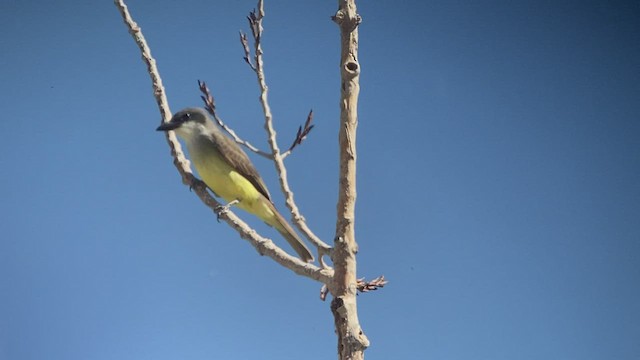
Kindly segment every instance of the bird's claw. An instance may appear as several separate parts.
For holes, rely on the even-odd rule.
[[[190,185],[189,186],[189,190],[192,191],[195,187],[204,185],[203,181],[194,177],[193,178]]]
[[[225,205],[221,205],[217,206],[215,210],[217,217],[217,221],[220,222],[221,215],[226,212],[229,211],[230,207],[240,202],[237,199],[230,202]]]

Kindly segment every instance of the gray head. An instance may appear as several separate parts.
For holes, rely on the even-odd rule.
[[[177,134],[186,140],[190,140],[195,136],[202,133],[206,133],[208,128],[211,132],[211,127],[215,128],[212,123],[207,112],[202,108],[186,108],[174,114],[170,121],[162,124],[155,130],[160,131],[166,131],[175,130]]]

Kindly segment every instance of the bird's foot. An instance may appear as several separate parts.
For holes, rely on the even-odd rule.
[[[220,222],[220,218],[222,214],[227,212],[230,208],[231,207],[239,203],[240,201],[237,199],[230,202],[225,205],[221,205],[217,206],[215,210],[216,212],[217,217],[217,221]]]
[[[189,190],[192,191],[195,187],[204,186],[206,187],[206,185],[202,180],[195,178],[197,177],[192,177],[191,183],[189,186]]]

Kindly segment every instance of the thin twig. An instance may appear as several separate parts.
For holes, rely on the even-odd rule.
[[[368,282],[363,278],[357,280],[357,288],[359,292],[365,293],[370,291],[374,291],[384,287],[388,282],[384,277],[384,275],[382,275]]]
[[[250,27],[254,41],[255,63],[255,70],[260,90],[260,101],[262,106],[265,119],[265,129],[268,135],[268,141],[272,151],[273,159],[278,175],[282,191],[285,197],[286,204],[292,215],[293,222],[298,228],[317,248],[319,261],[322,268],[328,268],[323,259],[323,255],[331,255],[332,248],[313,233],[307,225],[305,220],[294,201],[294,196],[289,186],[287,178],[287,172],[276,139],[276,134],[273,124],[273,119],[270,107],[268,101],[268,89],[265,79],[263,63],[263,51],[261,45],[262,29],[262,20],[265,14],[263,0],[258,0],[258,10],[251,11],[248,17]]]
[[[300,126],[298,129],[296,137],[288,150],[281,155],[283,159],[290,155],[294,149],[304,141],[307,137],[307,136],[314,127],[316,125],[311,125],[313,118],[313,110],[310,111],[305,122],[304,127]]]
[[[243,47],[244,53],[245,54],[243,58],[245,61],[255,73],[256,68],[255,66],[251,60],[249,43],[248,42],[247,36],[244,32],[240,31],[240,41]]]
[[[312,112],[310,112],[304,125],[304,128],[299,126],[298,132],[291,146],[288,150],[281,154],[282,158],[284,159],[291,154],[293,149],[302,143],[315,125],[310,125],[312,118]],[[258,71],[251,58],[251,51],[246,33],[240,31],[240,41],[243,48],[244,54],[243,58],[254,73]],[[248,18],[250,26],[254,35],[254,39],[261,34],[256,35],[256,31],[258,31],[254,23],[259,18],[252,12]],[[268,158],[273,159],[271,155]]]
[[[201,98],[205,104],[205,107],[207,110],[214,118],[221,128],[223,128],[233,139],[237,143],[245,147],[249,150],[255,153],[268,159],[272,159],[273,158],[271,154],[263,151],[254,146],[250,143],[248,141],[244,140],[237,135],[234,130],[227,126],[218,115],[216,109],[215,101],[212,95],[205,82],[198,80],[199,89],[203,94]]]
[[[312,264],[305,263],[299,259],[288,254],[270,240],[259,235],[231,211],[222,206],[219,202],[210,195],[204,183],[196,179],[173,131],[168,131],[166,135],[174,162],[173,162],[181,176],[183,183],[193,189],[203,203],[209,207],[219,218],[223,220],[238,232],[241,237],[249,241],[260,254],[265,255],[297,274],[310,278],[325,284],[331,281],[333,274],[333,270],[321,268]],[[115,5],[119,9],[125,24],[140,50],[144,61],[151,77],[154,94],[164,121],[170,118],[171,114],[166,96],[159,73],[149,47],[146,42],[140,28],[132,18],[123,0],[114,0]]]

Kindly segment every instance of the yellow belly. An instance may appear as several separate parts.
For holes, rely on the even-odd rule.
[[[219,196],[223,198],[227,203],[237,199],[239,202],[236,206],[250,213],[254,214],[266,222],[273,226],[274,215],[267,203],[269,201],[256,189],[254,185],[243,176],[232,168],[229,164],[219,157],[212,154],[205,156],[195,153],[191,153],[193,163],[203,181]]]

